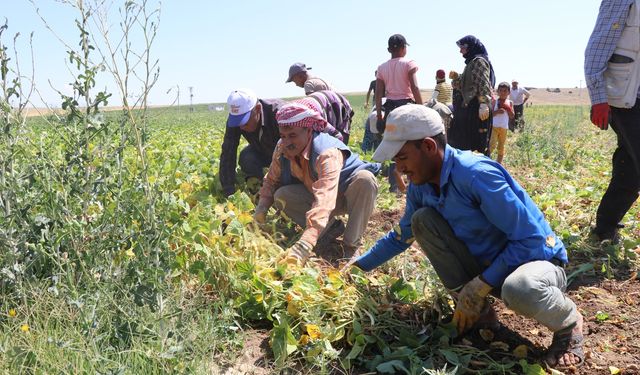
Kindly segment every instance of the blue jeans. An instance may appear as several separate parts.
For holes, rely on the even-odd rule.
[[[371,132],[370,127],[370,122],[368,117],[364,125],[365,129],[364,132],[364,136],[361,145],[361,150],[364,152],[372,151],[376,149],[380,143],[379,137],[375,134]]]
[[[507,307],[519,314],[534,319],[554,332],[574,324],[578,317],[576,304],[564,295],[567,284],[564,269],[547,260],[537,260],[524,263],[507,276],[502,286],[495,287],[492,293],[502,299]],[[456,237],[448,223],[439,212],[429,206],[416,211],[412,218],[412,230],[416,240],[426,255],[444,286],[452,292],[458,291],[474,278],[484,271],[488,265],[479,265],[464,243]]]

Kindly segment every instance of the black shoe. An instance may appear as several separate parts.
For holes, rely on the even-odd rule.
[[[326,242],[327,241],[332,241],[336,239],[343,234],[345,229],[345,225],[340,219],[336,219],[326,230],[323,234],[321,240]]]
[[[601,230],[597,228],[593,228],[591,231],[591,235],[593,239],[599,242],[608,241],[615,245],[620,242],[619,230],[620,224],[618,224],[615,229],[607,230]]]

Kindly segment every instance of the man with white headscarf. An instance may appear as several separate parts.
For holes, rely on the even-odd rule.
[[[303,103],[293,102],[285,105],[277,112],[277,119],[281,138],[275,149],[269,171],[264,180],[254,218],[259,224],[264,222],[268,210],[273,204],[299,225],[305,229],[298,241],[287,250],[284,258],[287,263],[303,263],[309,258],[316,243],[335,216],[347,213],[349,217],[343,236],[343,247],[345,251],[354,251],[360,244],[361,239],[373,209],[378,190],[376,175],[380,168],[380,164],[364,162],[341,141],[324,132],[327,123],[319,113]]]

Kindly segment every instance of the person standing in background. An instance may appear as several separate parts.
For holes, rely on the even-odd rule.
[[[432,99],[436,99],[438,102],[443,103],[449,107],[452,103],[452,94],[453,90],[451,85],[446,81],[445,74],[444,70],[441,69],[436,72],[436,85],[433,94]]]
[[[458,81],[461,95],[456,97],[458,101],[453,103],[454,111],[453,120],[447,135],[450,145],[458,149],[475,151],[489,155],[489,142],[491,134],[491,112],[490,107],[493,87],[495,83],[495,75],[485,47],[474,35],[467,35],[456,42],[465,61],[465,68]]]
[[[514,105],[514,112],[515,114],[513,123],[513,127],[512,131],[518,129],[523,132],[525,123],[523,113],[524,104],[529,100],[530,94],[525,88],[518,87],[518,80],[512,80],[511,92],[509,96]]]
[[[415,61],[406,58],[408,44],[404,36],[400,34],[394,34],[388,40],[388,51],[391,55],[391,59],[380,65],[377,70],[376,91],[375,98],[376,102],[377,120],[376,126],[380,135],[384,134],[386,117],[395,109],[399,107],[410,103],[423,104],[421,94],[417,82],[416,73],[418,69],[418,65]],[[390,191],[395,192],[398,188],[403,193],[406,189],[406,185],[401,175],[395,171],[395,164],[391,163],[389,170]],[[382,102],[383,93],[386,99],[383,107]]]
[[[620,222],[639,197],[640,185],[640,104],[638,100],[640,81],[640,54],[637,48],[639,33],[640,15],[635,0],[605,0],[601,3],[595,26],[587,45],[585,52],[584,70],[591,103],[591,122],[603,131],[608,130],[609,123],[617,136],[617,147],[613,155],[611,180],[597,210],[595,226],[591,232],[598,241],[609,240],[616,244],[619,240]]]
[[[497,146],[498,154],[496,160],[498,163],[502,164],[505,152],[505,147],[510,120],[514,118],[514,113],[512,103],[509,99],[509,84],[506,82],[501,82],[498,86],[498,98],[492,101],[493,114],[492,125],[492,133],[490,143],[490,153],[491,155]]]

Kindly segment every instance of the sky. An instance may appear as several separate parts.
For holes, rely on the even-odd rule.
[[[397,33],[404,34],[409,44],[407,56],[419,65],[418,82],[421,89],[434,88],[436,69],[463,71],[464,63],[455,42],[465,35],[472,34],[479,38],[487,48],[498,82],[517,79],[523,87],[584,87],[583,62],[584,50],[596,19],[600,0],[521,0],[484,2],[473,0],[407,0],[403,1],[353,0],[294,1],[290,0],[253,1],[177,0],[148,0],[150,10],[159,5],[161,10],[159,28],[151,53],[159,62],[160,76],[148,98],[151,105],[176,104],[178,97],[181,105],[189,103],[189,86],[193,91],[193,103],[224,102],[231,91],[238,88],[251,88],[262,98],[302,96],[304,91],[291,83],[285,83],[289,66],[295,62],[302,62],[313,68],[311,73],[330,82],[339,93],[366,91],[376,68],[390,57],[387,48],[388,36]],[[79,38],[75,22],[79,12],[61,0],[0,0],[0,23],[6,16],[8,28],[2,36],[2,42],[13,56],[13,35],[20,33],[16,43],[22,75],[30,75],[29,35],[33,32],[34,80],[39,93],[31,98],[38,107],[44,102],[54,107],[61,106],[60,92],[69,93],[73,76],[63,40],[70,46],[77,47]],[[126,1],[100,0],[106,4],[113,33],[117,32],[119,20],[117,11]],[[119,98],[107,70],[100,73],[97,86],[115,93],[109,105],[118,105]],[[47,28],[36,12],[36,7],[52,29]],[[139,46],[140,38],[133,38],[134,47]]]

